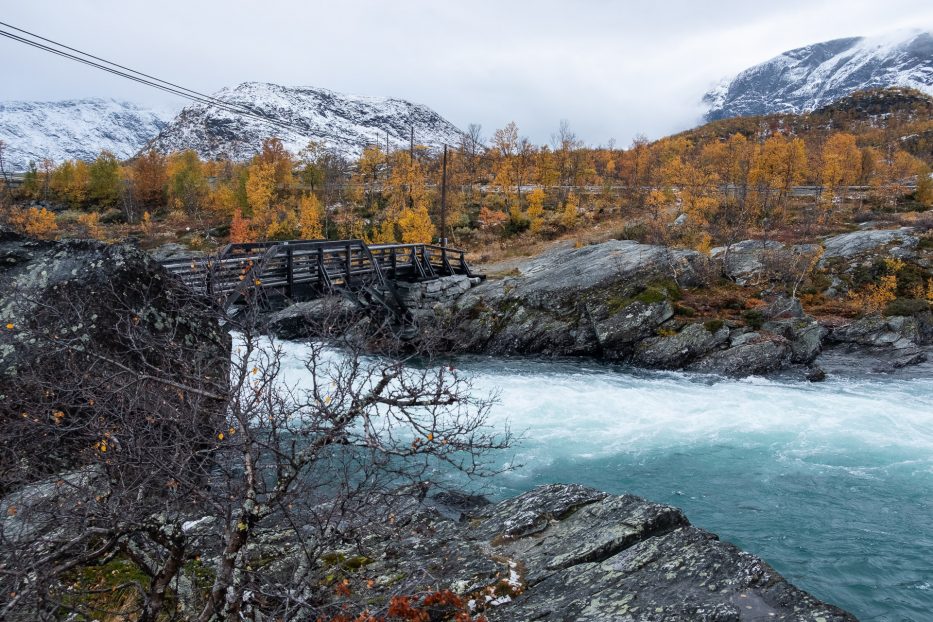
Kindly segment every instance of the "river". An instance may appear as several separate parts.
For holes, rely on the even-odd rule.
[[[613,493],[630,493],[683,508],[691,522],[765,559],[788,579],[819,598],[845,608],[864,621],[922,621],[933,617],[933,376],[896,380],[888,377],[834,378],[819,384],[757,378],[731,380],[677,373],[635,371],[589,363],[467,358],[455,363],[473,375],[479,391],[499,390],[500,399],[493,412],[494,423],[507,422],[525,438],[510,457],[524,465],[487,483],[485,493],[495,498],[511,496],[547,482],[579,482]],[[292,373],[300,374],[296,357]]]

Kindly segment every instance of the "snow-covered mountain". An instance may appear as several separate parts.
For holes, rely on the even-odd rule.
[[[131,157],[163,128],[172,116],[171,112],[151,109],[123,101],[93,98],[89,99],[43,102],[29,101],[0,102],[0,140],[5,142],[4,164],[7,171],[26,171],[30,161],[39,162],[46,157],[58,162],[68,159],[92,160],[105,148],[120,158]]]
[[[412,126],[416,143],[431,146],[458,143],[461,131],[430,108],[400,99],[354,96],[314,87],[287,87],[267,83],[249,82],[215,93],[214,97],[226,103],[247,108],[258,115],[288,124],[288,128],[275,125],[214,106],[198,103],[187,106],[152,142],[152,146],[164,152],[193,149],[205,158],[228,157],[241,160],[248,158],[259,150],[263,139],[277,136],[289,151],[297,153],[313,140],[321,143],[346,157],[357,157],[367,145],[385,145],[387,132],[390,144],[394,147],[408,145]]]
[[[746,69],[733,79],[725,81],[705,95],[704,102],[709,105],[707,120],[773,113],[798,113],[814,110],[858,90],[882,87],[909,87],[933,95],[933,33],[916,31],[881,37],[855,37],[828,41],[788,51],[761,64]]]

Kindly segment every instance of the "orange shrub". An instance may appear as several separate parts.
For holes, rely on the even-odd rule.
[[[482,206],[479,213],[479,220],[482,228],[495,228],[504,224],[509,219],[508,215],[501,211],[491,209],[486,206]]]
[[[96,212],[89,212],[79,216],[77,220],[78,224],[82,227],[86,236],[91,238],[102,239],[103,233],[99,220],[99,214]]]
[[[10,213],[9,220],[11,226],[18,231],[30,236],[42,238],[48,238],[53,237],[58,230],[55,214],[44,208],[39,208],[33,207],[26,210],[19,209],[15,209]]]
[[[229,238],[230,243],[241,243],[248,242],[250,237],[249,227],[250,225],[250,221],[242,217],[241,211],[238,209],[234,211],[232,220],[230,225]]]

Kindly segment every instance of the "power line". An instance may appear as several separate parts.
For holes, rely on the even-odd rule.
[[[302,127],[265,116],[241,105],[229,103],[219,99],[127,67],[27,31],[0,21],[0,25],[7,27],[58,47],[59,49],[26,38],[0,28],[0,35],[36,48],[95,68],[208,106],[214,106],[231,113],[252,118],[281,128],[303,133],[307,130]],[[81,55],[72,54],[63,50],[69,50]]]
[[[80,54],[87,57],[130,72],[166,85],[192,94],[198,97],[211,100],[224,105],[229,105],[243,109],[247,113],[253,113],[249,109],[237,104],[230,104],[214,97],[156,77],[109,60],[102,58],[81,50],[63,44],[5,22],[0,21],[0,25],[17,31],[67,50]]]

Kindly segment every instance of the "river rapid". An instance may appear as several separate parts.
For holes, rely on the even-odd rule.
[[[668,372],[646,372],[589,363],[465,358],[454,363],[472,374],[478,391],[499,391],[492,423],[508,423],[525,438],[503,461],[512,460],[524,466],[487,482],[483,492],[496,499],[514,495],[547,482],[579,482],[613,493],[630,493],[683,508],[691,522],[765,559],[788,579],[819,598],[845,608],[864,621],[920,621],[933,619],[933,377],[926,374],[905,380],[870,374],[855,378],[834,377],[822,383],[756,378],[735,380]],[[300,363],[301,346],[289,343],[285,372],[295,381],[305,372]]]

